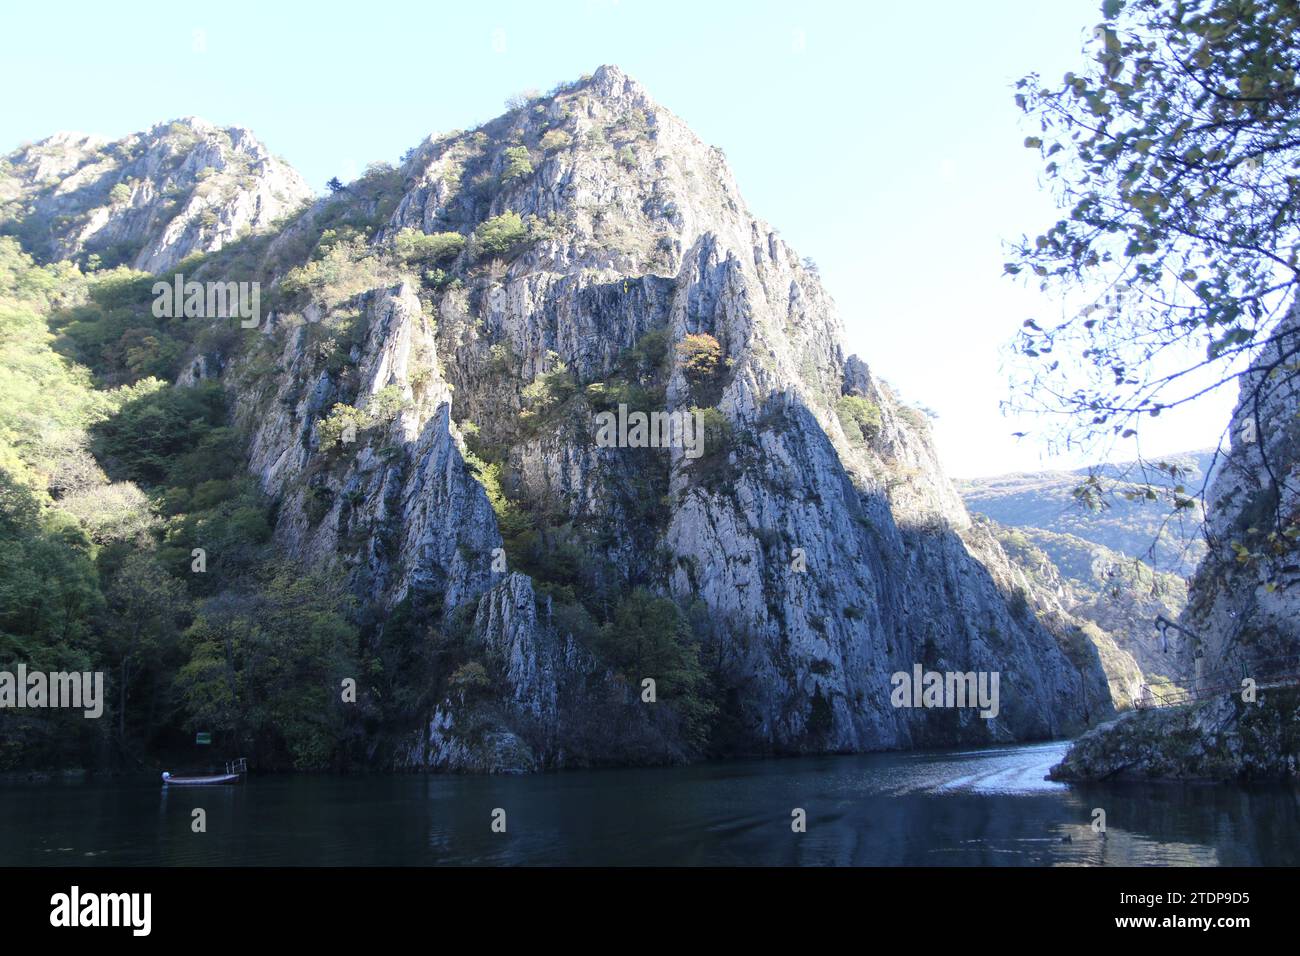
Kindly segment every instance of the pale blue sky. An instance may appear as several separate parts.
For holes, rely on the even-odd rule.
[[[545,90],[607,62],[619,65],[727,155],[752,211],[775,225],[800,254],[814,258],[843,316],[849,346],[911,400],[936,409],[939,450],[951,475],[964,477],[1082,462],[1047,458],[1041,446],[1009,435],[1035,425],[1001,418],[997,403],[1008,394],[999,351],[1027,316],[1056,317],[1062,307],[1002,276],[1003,241],[1053,221],[1053,206],[1038,184],[1038,156],[1021,145],[1027,131],[1011,98],[1014,79],[1034,69],[1053,77],[1080,66],[1086,35],[1099,18],[1098,0],[934,0],[925,4],[889,2],[714,2],[663,0],[373,3],[357,5],[222,2],[191,11],[174,3],[133,3],[131,11],[105,3],[28,4],[8,10],[0,78],[9,92],[0,122],[0,150],[65,128],[116,136],[185,114],[248,127],[319,189],[333,174],[348,179],[374,160],[394,161],[431,132],[472,127],[500,113],[507,96],[528,88]],[[1143,452],[1154,454],[1214,444],[1227,420],[1232,395],[1144,425]]]

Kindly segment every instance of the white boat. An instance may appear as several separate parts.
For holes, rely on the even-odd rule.
[[[175,776],[165,771],[161,774],[164,785],[192,786],[227,785],[239,783],[242,777],[247,771],[246,758],[241,757],[226,764],[226,770],[225,774],[205,775],[191,775]]]
[[[241,775],[237,773],[202,776],[174,776],[167,772],[162,772],[162,778],[165,785],[180,785],[195,786],[233,784],[238,783]]]

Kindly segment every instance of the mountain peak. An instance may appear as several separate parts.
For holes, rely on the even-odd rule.
[[[649,99],[647,92],[641,84],[616,65],[604,63],[592,75],[588,85],[593,92],[608,98],[636,98]]]
[[[159,123],[117,140],[65,131],[9,153],[0,181],[0,229],[21,231],[38,259],[69,258],[111,266],[122,264],[148,271],[168,270],[193,253],[214,251],[250,230],[263,226],[312,198],[312,192],[295,170],[273,156],[251,132],[241,127],[222,127],[192,115]]]
[[[79,146],[98,147],[109,141],[104,137],[79,131],[63,130],[54,133],[36,142],[35,146],[45,148],[59,148]]]

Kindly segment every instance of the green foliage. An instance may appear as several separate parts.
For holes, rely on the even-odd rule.
[[[49,712],[7,718],[0,766],[83,765],[99,761],[110,736],[125,744],[128,729],[142,735],[151,730],[146,719],[127,720],[128,707],[154,707],[172,662],[165,651],[176,618],[188,610],[183,591],[163,573],[157,578],[135,572],[151,559],[151,530],[156,524],[148,498],[132,483],[110,484],[89,452],[88,428],[106,428],[134,452],[143,444],[125,436],[114,420],[124,405],[129,420],[138,410],[132,388],[110,393],[94,391],[89,371],[54,353],[47,323],[60,310],[85,307],[86,282],[71,266],[38,267],[6,240],[0,240],[0,345],[5,373],[0,379],[0,515],[0,670],[22,661],[34,670],[110,670],[105,721],[70,720],[67,713]],[[99,289],[109,310],[117,307],[114,295],[131,297],[134,280],[111,274]],[[172,601],[164,611],[151,601],[160,594]],[[147,605],[144,616],[133,611]]]
[[[8,651],[37,650],[62,643],[71,648],[84,647],[89,637],[90,616],[101,600],[90,541],[78,527],[54,510],[44,507],[36,493],[0,470],[0,595],[0,641]]]
[[[184,489],[169,489],[168,500],[175,512],[168,520],[159,549],[159,558],[171,573],[183,575],[192,594],[208,595],[269,559],[273,550],[269,546],[271,535],[268,503],[261,497],[249,480],[206,486],[207,496]],[[207,555],[207,572],[202,574],[191,573],[192,549],[202,547]]]
[[[525,220],[525,239],[529,244],[554,239],[562,234],[564,227],[563,221],[556,213],[550,212],[545,220],[531,213]]]
[[[915,431],[925,431],[929,426],[929,419],[925,412],[915,407],[906,404],[896,406],[896,414]]]
[[[68,357],[91,368],[102,382],[109,384],[126,383],[149,377],[172,379],[178,374],[184,353],[207,328],[200,321],[157,317],[152,314],[153,286],[159,278],[119,268],[96,274],[88,287],[89,298],[58,312],[51,324],[62,333],[57,347]]]
[[[105,661],[113,670],[121,705],[118,710],[119,737],[125,735],[133,693],[143,682],[148,689],[152,681],[153,694],[140,701],[146,706],[155,705],[169,697],[166,677],[179,662],[179,632],[189,612],[185,587],[171,576],[155,554],[142,550],[127,552],[120,564],[112,568],[104,592],[107,609],[102,646]]]
[[[527,148],[522,146],[513,146],[505,149],[503,155],[505,163],[501,178],[503,185],[510,185],[520,181],[532,175],[534,171]]]
[[[312,326],[309,332],[317,350],[317,355],[323,357],[325,368],[331,377],[337,380],[349,371],[353,362],[353,351],[359,349],[364,345],[368,330],[368,325],[364,313],[357,312],[348,314],[335,313],[320,323]]]
[[[54,307],[76,301],[85,293],[80,274],[66,266],[38,267],[9,239],[0,237],[0,370],[0,467],[33,484],[41,482],[32,471],[50,473],[58,468],[58,462],[78,440],[86,425],[105,416],[114,402],[92,390],[90,374],[52,351],[53,337],[47,329],[46,313]]]
[[[439,268],[433,268],[425,272],[423,277],[427,285],[435,289],[441,290],[453,286],[461,281],[452,273],[446,270]]]
[[[530,516],[504,493],[501,480],[502,466],[500,462],[487,462],[468,450],[464,456],[471,473],[482,486],[497,518],[498,528],[507,542],[516,541],[531,531],[533,526]]]
[[[542,95],[538,90],[529,88],[511,95],[506,99],[505,103],[507,110],[512,112],[524,109],[534,100]]]
[[[397,385],[389,385],[372,394],[367,402],[366,411],[371,423],[386,423],[392,421],[409,403],[404,394],[402,387]]]
[[[631,108],[621,116],[618,125],[634,135],[641,136],[647,132],[649,123],[645,112],[638,108]]]
[[[129,345],[140,331],[182,347],[195,340],[176,323],[159,322],[148,309],[153,278],[118,269],[88,280],[69,265],[37,266],[8,239],[0,239],[0,478],[0,670],[21,661],[35,671],[104,671],[107,675],[105,720],[83,720],[79,713],[56,711],[7,716],[0,740],[0,767],[92,766],[177,742],[186,719],[206,725],[230,660],[213,637],[232,619],[240,624],[236,695],[231,702],[241,741],[252,738],[267,762],[323,767],[334,755],[340,716],[329,709],[333,689],[317,679],[322,667],[350,651],[352,632],[330,590],[286,565],[272,564],[270,509],[250,478],[242,478],[243,440],[228,423],[223,389],[211,381],[186,389],[132,374]],[[187,642],[180,637],[191,622],[196,597],[210,600]],[[99,390],[88,369],[72,361],[82,356],[95,367],[102,384],[135,383]],[[206,551],[206,572],[191,571],[194,548]],[[248,614],[217,613],[242,603]]]
[[[20,662],[33,671],[92,671],[97,661],[92,622],[103,606],[90,542],[77,527],[53,510],[43,508],[37,494],[0,469],[0,669],[13,673]],[[4,733],[0,735],[0,769],[79,763],[90,757],[101,728],[78,712],[53,710],[28,713],[4,712]]]
[[[837,402],[835,408],[842,428],[851,443],[857,444],[874,442],[879,436],[882,424],[881,409],[875,402],[859,396],[844,395]]]
[[[1112,634],[1132,654],[1143,671],[1170,666],[1167,657],[1140,638],[1151,633],[1151,623],[1158,615],[1177,620],[1187,603],[1188,589],[1184,578],[1153,570],[1147,564],[1067,534],[1057,534],[1037,528],[1013,529],[993,524],[991,529],[1009,555],[1039,588],[1060,594],[1064,582],[1063,599],[1069,612],[1110,633],[1101,637],[1085,626],[1088,643],[1104,649]]]
[[[368,425],[368,417],[363,411],[344,403],[335,403],[328,416],[316,422],[316,431],[320,448],[329,449],[342,443],[350,429],[354,436]]]
[[[402,388],[396,385],[390,385],[371,395],[364,409],[359,409],[344,403],[335,403],[327,417],[316,422],[316,432],[320,448],[328,450],[344,443],[350,429],[352,440],[359,440],[361,430],[389,424],[409,403]]]
[[[514,354],[508,342],[496,342],[489,347],[487,361],[485,365],[486,370],[494,375],[501,375],[513,373],[517,365],[517,358]]]
[[[732,424],[723,412],[715,407],[702,408],[692,407],[689,412],[697,418],[698,426],[704,429],[704,453],[698,462],[707,464],[725,457],[731,445],[732,431]]]
[[[707,684],[699,656],[699,647],[693,640],[685,617],[675,603],[644,588],[636,588],[618,604],[611,621],[594,633],[594,647],[606,663],[638,691],[644,678],[654,678],[658,698],[672,706],[685,720],[690,738],[700,743],[707,734],[708,723],[716,709],[707,696]]]
[[[483,665],[477,661],[469,661],[456,669],[449,678],[450,687],[463,701],[478,695],[490,688],[491,682],[487,672]]]
[[[335,583],[322,575],[283,570],[265,579],[253,594],[226,592],[204,604],[184,637],[191,650],[176,682],[189,714],[188,727],[218,733],[272,766],[286,755],[288,764],[299,770],[325,769],[338,763],[348,723],[340,691],[343,679],[360,673],[355,651],[358,632],[348,620],[348,602]]]
[[[372,289],[388,286],[396,281],[397,275],[376,256],[374,251],[361,237],[337,238],[323,236],[317,251],[319,257],[289,271],[280,282],[280,292],[291,299],[297,300],[312,299],[331,310]]]
[[[1140,418],[1189,402],[1212,383],[1236,379],[1229,366],[1259,355],[1300,282],[1300,207],[1295,169],[1300,156],[1300,99],[1296,95],[1296,36],[1300,29],[1300,8],[1288,0],[1261,0],[1191,5],[1163,0],[1107,2],[1092,45],[1092,62],[1056,83],[1031,75],[1017,82],[1016,101],[1041,130],[1024,144],[1040,152],[1064,216],[1040,235],[1021,244],[1007,271],[1035,275],[1043,287],[1067,291],[1077,283],[1106,291],[1089,307],[1060,323],[1026,322],[1017,345],[1029,362],[1021,393],[1029,408],[1066,416],[1066,438],[1135,433]]]
[[[577,393],[577,383],[566,365],[555,352],[550,352],[546,358],[551,370],[540,374],[528,385],[521,390],[521,397],[525,406],[520,413],[521,422],[526,426],[537,427]]]
[[[584,396],[594,412],[613,410],[623,403],[631,411],[663,411],[668,371],[667,362],[669,337],[667,328],[656,328],[645,333],[637,343],[622,354],[617,369],[604,381],[588,383],[584,390]]]
[[[394,251],[398,258],[405,264],[429,268],[446,264],[457,257],[465,246],[465,237],[455,232],[442,232],[427,234],[411,228],[404,228],[398,232],[393,241]]]
[[[548,153],[556,151],[569,145],[573,139],[565,130],[553,129],[545,133],[540,140],[540,146],[542,150]]]
[[[667,328],[657,328],[646,332],[624,358],[624,365],[639,374],[653,374],[664,371],[665,361],[668,355],[669,333]]]
[[[527,229],[523,220],[517,212],[507,211],[480,224],[474,231],[474,246],[477,258],[502,257],[515,250],[527,238]]]
[[[98,423],[92,429],[92,447],[110,475],[153,484],[161,483],[168,478],[173,467],[192,470],[198,464],[212,460],[214,450],[219,453],[222,443],[228,449],[229,433],[223,438],[211,438],[210,433],[224,423],[226,409],[223,390],[219,384],[208,380],[190,388],[174,388],[159,380],[151,378],[118,390],[114,395],[121,404],[117,414]]]
[[[369,693],[386,729],[398,733],[413,729],[439,699],[444,689],[445,675],[463,659],[463,649],[459,642],[444,635],[437,625],[442,617],[442,597],[412,590],[404,597],[382,623],[381,632],[369,641],[369,658],[365,661]]]

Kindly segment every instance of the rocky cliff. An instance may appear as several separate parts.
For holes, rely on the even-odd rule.
[[[14,151],[0,161],[0,231],[16,233],[32,253],[43,259],[76,259],[80,264],[125,265],[151,273],[171,269],[193,253],[211,252],[294,211],[311,198],[311,190],[291,166],[270,154],[250,132],[239,127],[220,128],[197,118],[185,118],[116,140],[63,132]]]
[[[988,527],[1014,566],[1025,575],[1036,615],[1058,634],[1070,635],[1082,647],[1095,647],[1109,684],[1112,702],[1119,708],[1129,708],[1142,692],[1142,684],[1164,680],[1140,665],[1139,654],[1164,664],[1166,660],[1149,655],[1146,644],[1137,639],[1138,631],[1150,632],[1151,618],[1141,615],[1156,600],[1146,594],[1146,585],[1139,576],[1136,588],[1128,579],[1120,578],[1110,561],[1119,558],[1119,567],[1129,574],[1135,573],[1121,557],[1084,541],[1077,544],[1106,553],[1093,556],[1105,570],[1107,588],[1102,593],[1060,567],[1046,551],[1035,545],[1047,532],[1007,528],[981,515],[975,519]]]
[[[181,385],[219,378],[247,442],[250,472],[275,504],[275,544],[294,560],[343,574],[360,600],[377,672],[361,680],[373,762],[404,767],[504,771],[614,762],[662,762],[715,753],[800,753],[968,744],[1068,735],[1114,711],[1097,643],[1055,614],[985,526],[974,524],[938,465],[925,416],[901,403],[859,358],[843,355],[838,311],[815,274],[769,225],[749,213],[724,159],[620,70],[607,66],[474,130],[429,138],[394,167],[379,166],[257,241],[227,243],[192,269],[197,278],[262,280],[267,315],[239,336],[208,337],[187,361]],[[122,236],[125,262],[162,271],[206,240],[151,212],[138,222],[118,205],[98,227],[57,228],[59,185],[28,201],[54,224],[56,255],[90,250],[90,236]],[[890,676],[920,664],[925,670],[998,673],[1001,698],[993,720],[970,709],[893,707]],[[700,423],[700,444],[597,441],[597,414],[683,414]],[[216,220],[245,223],[288,176],[276,174]],[[10,162],[24,184],[44,182],[31,149]],[[129,195],[152,211],[157,176]]]
[[[1176,653],[1189,660],[1199,659],[1205,685],[1231,685],[1235,691],[1173,711],[1130,715],[1081,739],[1054,774],[1062,779],[1137,776],[1236,778],[1297,775],[1298,714],[1288,675],[1300,672],[1300,561],[1295,544],[1300,537],[1300,327],[1300,311],[1293,309],[1274,331],[1270,343],[1239,381],[1240,394],[1231,425],[1231,445],[1207,495],[1207,554],[1191,583],[1188,606],[1181,620],[1188,633],[1176,638]],[[1251,678],[1260,688],[1252,700],[1235,686],[1243,678]]]
[[[1211,548],[1193,580],[1185,624],[1200,637],[1207,668],[1237,667],[1300,652],[1300,559],[1295,550],[1300,534],[1300,373],[1300,309],[1294,309],[1273,333],[1273,340],[1249,372],[1240,378],[1240,395],[1231,424],[1231,446],[1208,493],[1207,537]]]
[[[268,332],[281,368],[274,395],[240,388],[252,438],[252,466],[268,490],[284,499],[277,536],[291,553],[347,565],[362,589],[389,607],[411,598],[440,611],[444,628],[460,613],[504,682],[505,700],[468,708],[449,698],[397,760],[428,766],[540,766],[619,758],[637,741],[636,756],[669,759],[686,750],[670,719],[672,699],[645,705],[632,690],[657,673],[615,673],[583,647],[584,622],[622,589],[645,586],[699,612],[699,656],[711,673],[730,748],[747,751],[841,751],[1054,736],[1110,710],[1110,697],[1092,647],[1075,661],[1015,594],[1023,585],[991,536],[974,526],[936,462],[924,418],[901,406],[860,361],[841,354],[839,317],[821,284],[771,227],[749,214],[723,159],[619,70],[605,66],[592,77],[476,130],[427,141],[391,177],[392,191],[340,196],[333,202],[394,206],[368,243],[374,253],[404,236],[460,234],[469,241],[420,277],[382,276],[384,285],[348,299],[321,288],[294,302]],[[613,395],[647,398],[669,410],[718,409],[711,449],[695,460],[679,448],[598,448],[592,416]],[[997,720],[976,719],[970,711],[898,711],[889,704],[889,675],[918,663],[938,670],[1000,671],[1003,700]],[[560,562],[574,565],[567,586],[492,569],[501,516],[465,462],[466,434],[500,479],[502,501],[534,518],[530,541],[503,550],[549,577]],[[382,394],[398,396],[400,409],[341,452],[323,449],[317,424],[338,403],[366,409]],[[353,327],[346,372],[335,374],[309,345],[312,327]],[[512,249],[486,252],[482,225],[515,214],[527,225]],[[696,377],[680,358],[691,339],[718,344],[716,368]],[[633,369],[649,338],[662,353]],[[636,729],[601,736],[590,730],[604,724]],[[577,699],[590,700],[596,714],[574,714]],[[870,409],[866,426],[852,416],[854,407]]]

